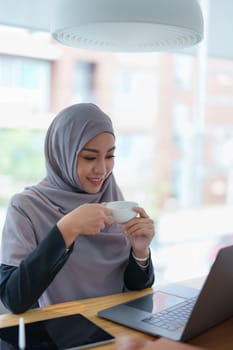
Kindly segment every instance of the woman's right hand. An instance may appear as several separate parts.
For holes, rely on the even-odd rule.
[[[57,225],[65,241],[67,248],[72,244],[77,236],[81,234],[92,235],[99,233],[103,229],[108,225],[113,223],[111,216],[111,210],[103,204],[95,203],[87,203],[89,204],[84,204],[67,214],[58,221]]]

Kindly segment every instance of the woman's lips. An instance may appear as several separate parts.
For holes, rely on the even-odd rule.
[[[96,178],[88,178],[88,180],[91,184],[95,186],[99,186],[103,183],[104,179],[100,178],[102,179]]]

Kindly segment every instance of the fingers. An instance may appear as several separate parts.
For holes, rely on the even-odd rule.
[[[153,220],[147,217],[147,218],[138,217],[131,220],[124,224],[122,224],[122,227],[126,235],[130,241],[132,246],[133,247],[142,248],[142,249],[149,246],[155,234],[154,224]]]
[[[104,222],[104,223],[107,227],[107,225],[111,225],[113,222],[112,214],[112,210],[108,208],[104,205],[102,205],[103,209],[104,217],[103,216]]]
[[[113,222],[112,216],[108,215],[105,215],[104,222],[105,225],[107,226],[112,224]]]
[[[151,239],[153,238],[154,234],[154,227],[150,225],[136,225],[132,226],[128,229],[125,231],[127,236],[130,237],[130,236],[134,237],[145,236]]]
[[[111,210],[105,207],[104,205],[95,203],[87,203],[75,209],[72,213],[72,219],[74,228],[73,230],[81,234],[97,234],[107,226],[112,224]]]
[[[138,213],[141,218],[149,218],[149,217],[143,208],[139,207],[134,207],[133,210]]]
[[[140,217],[137,217],[123,224],[122,225],[123,229],[127,231],[129,231],[136,225],[140,225],[141,227],[146,226],[150,227],[154,229],[154,224],[153,220],[148,217],[144,218]]]
[[[99,212],[97,209],[97,214],[95,219],[96,221],[97,227],[98,227],[97,231],[101,231],[102,230],[107,226],[112,224],[113,222],[113,220],[111,214],[111,210],[107,208],[103,205],[100,205],[99,210],[100,208]]]

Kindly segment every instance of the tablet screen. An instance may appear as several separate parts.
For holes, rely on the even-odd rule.
[[[35,349],[41,350],[46,349],[82,349],[103,344],[114,341],[114,337],[85,317],[80,314],[64,316],[46,320],[25,324],[26,345],[26,349],[34,350]],[[18,336],[19,326],[9,326],[11,327],[0,328],[0,350],[11,350],[18,349]]]

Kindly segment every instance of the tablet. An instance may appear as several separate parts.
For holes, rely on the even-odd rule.
[[[115,341],[113,336],[85,317],[80,314],[74,314],[76,315],[63,316],[47,320],[33,322],[26,324],[25,322],[26,349],[35,350],[52,349],[82,349],[96,346]],[[19,326],[9,326],[11,327],[0,328],[0,350],[11,350],[18,349],[18,336]]]

